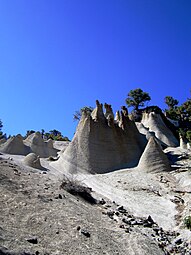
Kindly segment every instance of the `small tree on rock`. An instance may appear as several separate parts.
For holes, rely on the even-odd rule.
[[[128,97],[126,99],[126,103],[128,106],[129,107],[133,107],[135,111],[138,111],[140,106],[143,107],[146,101],[150,101],[151,99],[150,95],[146,92],[145,93],[142,89],[138,88],[134,90],[130,90],[129,94],[128,92]]]
[[[80,111],[75,111],[75,114],[74,112],[73,117],[74,121],[79,121],[82,115],[82,113],[91,114],[92,110],[93,112],[93,107],[89,106],[90,107],[86,106],[82,108],[81,107]]]

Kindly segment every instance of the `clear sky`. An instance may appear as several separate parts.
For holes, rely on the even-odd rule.
[[[168,95],[177,99],[182,103],[190,96],[191,82],[191,0],[0,0],[0,117],[4,125],[3,131],[11,135],[19,133],[24,135],[29,129],[39,130],[44,129],[48,131],[56,128],[71,139],[75,130],[76,124],[73,120],[73,113],[84,106],[95,106],[95,99],[112,104],[114,111],[118,110],[120,106],[125,104],[125,98],[131,89],[140,88],[149,93],[152,99],[148,105],[157,105],[164,109],[164,97]]]

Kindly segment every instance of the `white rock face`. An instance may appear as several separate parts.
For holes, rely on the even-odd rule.
[[[172,147],[176,147],[179,146],[179,142],[178,141],[171,131],[165,124],[162,119],[160,115],[153,112],[149,113],[143,113],[142,121],[140,122],[145,126],[143,127],[149,128],[149,131],[151,131],[155,133],[155,135],[160,141],[168,146]]]
[[[124,108],[121,113],[120,122],[114,120],[111,108],[108,109],[108,105],[106,104],[107,113],[105,117],[101,104],[97,100],[97,106],[92,113],[91,116],[83,114],[78,126],[76,133],[72,141],[63,153],[61,153],[61,157],[58,162],[53,164],[59,164],[65,171],[74,172],[83,171],[93,173],[103,173],[126,167],[132,167],[137,165],[146,144],[146,138],[140,134],[134,122],[130,120],[126,114]]]

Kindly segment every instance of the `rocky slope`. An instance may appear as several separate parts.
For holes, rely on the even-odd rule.
[[[174,182],[174,178],[164,175],[160,177],[160,181],[164,186],[160,188],[156,186],[152,188],[145,179],[141,180],[142,174],[137,172],[137,177],[131,172],[125,174],[128,178],[124,178],[125,170],[114,172],[110,174],[100,175],[96,175],[85,181],[95,190],[92,194],[97,200],[97,204],[92,204],[77,195],[73,195],[60,188],[62,181],[62,175],[56,174],[51,170],[43,171],[34,169],[18,163],[18,158],[11,158],[7,155],[2,155],[0,161],[0,189],[1,193],[0,210],[1,225],[0,232],[0,254],[118,254],[190,254],[190,245],[189,241],[190,231],[185,229],[182,225],[182,217],[186,207],[189,213],[190,197],[190,193],[185,191],[183,186],[177,187]],[[166,194],[174,189],[174,197],[169,196],[169,200],[174,205],[177,215],[170,215],[169,220],[159,208],[163,208],[160,199],[164,199],[169,194]],[[140,210],[139,215],[132,213],[132,204],[136,205],[136,201],[138,197],[142,197],[142,208],[144,208],[148,194],[151,203],[146,214]],[[107,186],[109,182],[113,186],[117,185],[116,189],[125,191],[120,200],[116,196],[107,196]],[[175,222],[174,226],[168,227],[167,221],[166,228],[157,223],[160,222],[153,211],[157,211],[164,220],[169,221],[174,217]],[[89,179],[93,178],[99,179],[99,189],[95,192],[96,188]],[[184,159],[184,162],[176,174],[179,175],[179,181],[182,177],[181,167],[186,166],[186,162],[189,163],[189,159]],[[133,197],[126,203],[124,197],[128,195]],[[71,181],[78,185],[77,176]],[[42,161],[42,165],[47,166],[49,161]],[[139,176],[140,180],[138,183],[134,180]],[[166,211],[171,207],[166,203]],[[158,179],[156,176],[151,179]],[[99,190],[105,187],[105,190]],[[116,198],[115,202],[112,198]],[[152,204],[155,200],[156,204]]]
[[[152,126],[147,129],[142,126],[136,125],[144,132],[140,134],[134,122],[128,118],[127,109],[123,107],[120,115],[118,111],[115,119],[110,105],[105,104],[106,113],[102,109],[102,105],[97,100],[97,106],[91,115],[83,115],[73,139],[71,143],[43,141],[41,135],[37,133],[25,140],[19,135],[0,145],[0,160],[0,254],[24,255],[91,254],[122,254],[134,255],[191,254],[191,231],[185,227],[184,220],[187,216],[191,216],[191,150],[178,147],[168,147],[163,151],[160,144],[164,145],[163,136],[157,136],[158,132],[154,132]],[[151,121],[158,131],[165,130],[165,137],[172,139],[170,134],[166,128],[161,128],[161,121]],[[165,143],[165,147],[169,144]]]

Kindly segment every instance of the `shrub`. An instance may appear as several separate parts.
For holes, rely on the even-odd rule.
[[[128,97],[126,99],[126,103],[128,106],[129,107],[133,107],[135,111],[139,111],[138,110],[140,106],[144,106],[144,105],[146,101],[150,101],[151,99],[150,95],[146,92],[145,93],[142,89],[138,88],[137,89],[131,90],[130,91],[128,94]]]
[[[71,194],[75,196],[79,196],[80,197],[86,201],[91,204],[96,204],[97,202],[97,200],[91,195],[92,189],[86,186],[83,186],[80,182],[76,180],[72,180],[68,178],[65,177],[62,182],[60,186],[60,188],[65,190]]]

